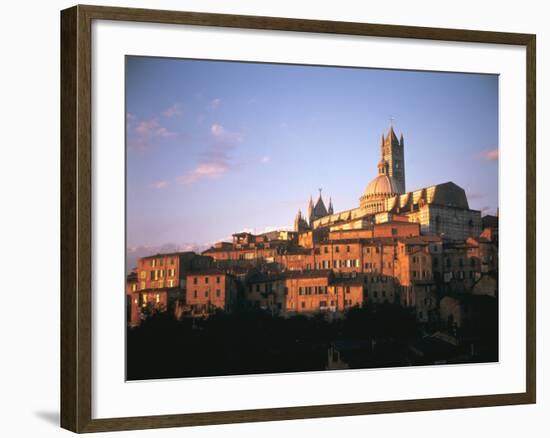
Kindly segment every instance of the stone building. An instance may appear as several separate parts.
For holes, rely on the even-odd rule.
[[[237,285],[234,277],[221,270],[213,268],[196,271],[187,274],[187,285],[185,297],[185,305],[192,316],[205,316],[218,309],[226,311],[230,311],[237,299]]]
[[[286,314],[302,313],[309,314],[321,312],[332,313],[341,313],[350,308],[356,306],[362,306],[364,298],[364,286],[362,280],[355,278],[339,278],[335,276],[331,270],[313,270],[315,271],[289,272],[285,275],[286,297]]]
[[[364,193],[360,198],[358,207],[352,209],[334,213],[331,205],[327,211],[320,195],[315,207],[311,199],[309,205],[309,219],[308,228],[299,211],[295,221],[295,231],[313,230],[327,227],[331,229],[346,227],[350,229],[362,228],[370,224],[391,221],[397,218],[420,224],[422,234],[431,234],[444,236],[448,239],[460,240],[478,236],[482,228],[480,211],[470,209],[464,189],[452,182],[441,183],[409,192],[405,192],[405,168],[403,135],[398,141],[392,126],[386,136],[382,136],[381,149],[381,159],[378,164],[378,175],[368,184]]]
[[[174,253],[158,254],[138,259],[134,273],[127,280],[127,288],[130,319],[130,326],[139,326],[143,313],[151,311],[175,311],[178,302],[184,298],[186,286],[186,276],[188,272],[209,267],[212,263],[212,258],[192,252],[178,252]]]
[[[286,310],[286,292],[285,279],[282,274],[274,274],[258,272],[252,272],[245,280],[245,303],[252,307],[268,311],[273,315],[278,314],[283,314]]]

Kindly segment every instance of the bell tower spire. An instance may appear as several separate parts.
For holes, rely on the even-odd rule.
[[[398,193],[406,193],[405,178],[404,145],[403,133],[398,140],[393,127],[394,120],[392,116],[390,119],[390,125],[387,136],[382,136],[382,154],[381,161],[379,165],[379,173],[384,173],[393,178],[396,184],[396,189]],[[385,166],[381,166],[382,162],[385,162]]]

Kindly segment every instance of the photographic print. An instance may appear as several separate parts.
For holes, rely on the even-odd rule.
[[[218,376],[477,363],[498,362],[498,196],[498,75],[462,73],[127,56],[125,69],[126,97],[126,378],[132,380]]]

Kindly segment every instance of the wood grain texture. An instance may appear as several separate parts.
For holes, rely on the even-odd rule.
[[[282,18],[87,6],[76,6],[61,12],[61,426],[75,432],[89,432],[296,419],[462,408],[535,403],[536,399],[536,118],[536,39],[534,35],[526,34],[372,24]],[[482,43],[519,45],[526,47],[527,61],[527,139],[527,279],[526,290],[527,310],[526,393],[508,394],[330,405],[122,418],[92,419],[92,369],[91,361],[92,329],[91,309],[92,299],[92,218],[91,77],[91,22],[96,19],[303,32]]]

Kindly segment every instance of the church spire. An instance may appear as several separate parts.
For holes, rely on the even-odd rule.
[[[330,196],[329,201],[328,214],[330,215],[334,214],[334,210],[331,198]]]

